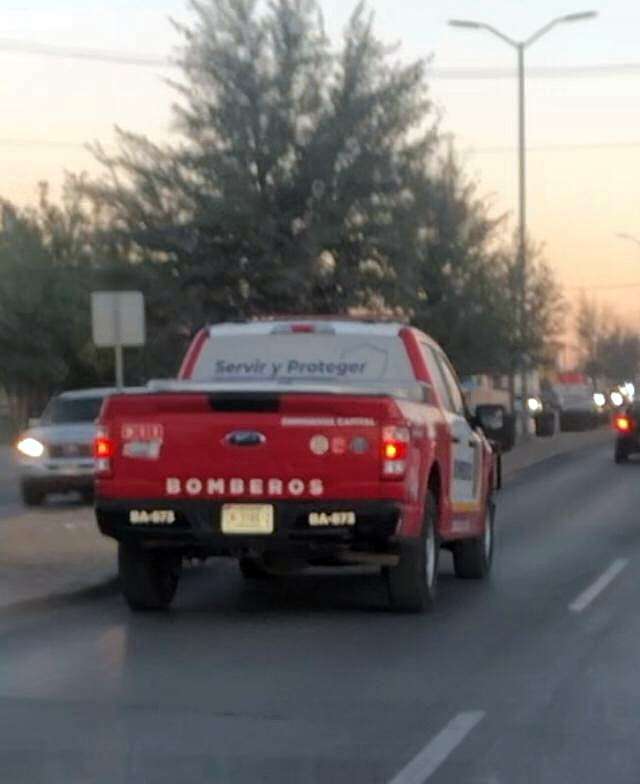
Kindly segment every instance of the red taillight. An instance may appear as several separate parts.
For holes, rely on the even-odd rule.
[[[387,460],[400,460],[406,458],[407,448],[407,444],[403,442],[389,440],[383,443],[383,457]]]
[[[630,432],[633,428],[633,423],[631,419],[627,416],[617,416],[614,421],[614,425],[616,429],[620,432]]]
[[[410,432],[408,428],[397,426],[385,426],[382,430],[381,455],[382,457],[382,475],[386,478],[401,478],[405,475],[408,450],[408,446],[410,439]]]
[[[101,428],[97,431],[94,441],[94,447],[95,469],[97,474],[105,474],[111,472],[111,460],[114,451],[113,447],[113,443],[105,429]]]
[[[112,458],[113,448],[111,440],[107,437],[101,436],[95,439],[94,448],[94,456],[97,460],[101,458],[106,459]]]

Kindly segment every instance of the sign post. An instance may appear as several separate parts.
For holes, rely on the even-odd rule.
[[[92,293],[92,325],[93,341],[97,347],[110,347],[114,349],[115,357],[115,372],[116,385],[119,390],[124,387],[124,360],[123,349],[127,346],[142,346],[145,342],[145,318],[143,293],[135,291],[97,291]]]

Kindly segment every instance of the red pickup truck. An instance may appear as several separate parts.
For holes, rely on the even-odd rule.
[[[245,578],[268,577],[311,565],[363,564],[379,566],[387,582],[391,605],[398,610],[428,610],[435,598],[440,547],[451,550],[458,577],[484,579],[492,568],[495,492],[498,475],[496,457],[479,424],[490,427],[469,415],[454,371],[440,347],[424,333],[402,324],[319,318],[218,324],[198,333],[184,360],[178,380],[151,383],[147,393],[113,395],[102,406],[96,442],[96,512],[99,529],[119,542],[119,574],[123,593],[132,609],[165,608],[174,598],[184,558],[235,557]]]

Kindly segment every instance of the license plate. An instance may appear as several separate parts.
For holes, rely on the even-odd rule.
[[[61,473],[68,476],[76,476],[85,473],[90,473],[91,471],[83,470],[82,466],[74,463],[58,463],[49,465],[49,470]]]
[[[222,506],[221,523],[221,529],[223,534],[272,534],[274,529],[274,521],[273,506],[269,505],[249,504],[228,504]]]

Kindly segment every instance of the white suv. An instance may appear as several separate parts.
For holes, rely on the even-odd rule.
[[[16,457],[19,469],[22,499],[27,506],[41,505],[49,493],[80,492],[87,502],[92,499],[94,472],[93,443],[95,432],[95,423],[104,399],[117,391],[111,387],[65,392],[52,398],[40,419],[32,421],[29,429],[22,434],[16,443]]]

